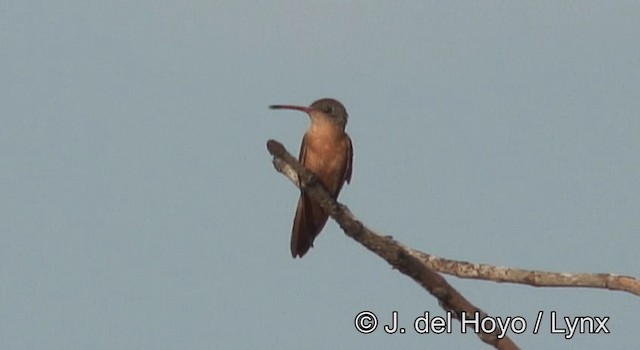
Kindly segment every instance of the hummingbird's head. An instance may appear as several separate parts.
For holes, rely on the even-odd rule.
[[[332,123],[339,126],[343,131],[347,123],[348,114],[344,106],[337,100],[329,98],[324,98],[314,102],[308,107],[289,105],[271,105],[270,109],[289,109],[301,111],[307,113],[313,121],[318,119]]]
[[[309,108],[314,111],[319,111],[327,117],[334,123],[338,125],[343,129],[344,129],[347,123],[348,118],[348,114],[344,106],[338,101],[334,99],[328,98],[323,98],[312,103]]]

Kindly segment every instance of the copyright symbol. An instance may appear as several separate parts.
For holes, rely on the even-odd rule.
[[[355,327],[359,332],[364,334],[368,334],[374,331],[377,327],[378,322],[377,318],[375,314],[369,311],[362,311],[356,315],[354,322]]]

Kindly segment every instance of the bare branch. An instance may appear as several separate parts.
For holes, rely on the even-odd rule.
[[[336,221],[349,237],[354,239],[376,254],[384,259],[397,270],[410,277],[438,299],[441,306],[447,311],[452,312],[452,316],[460,320],[463,314],[471,315],[477,312],[483,317],[487,314],[470,303],[441,276],[426,265],[408,249],[389,236],[382,236],[370,230],[354,217],[347,207],[336,202],[328,193],[312,173],[299,164],[297,160],[277,141],[269,140],[266,145],[270,153],[274,156],[273,162],[275,169],[284,174],[295,184],[305,188],[306,193],[315,201]],[[498,349],[519,349],[517,345],[507,337],[499,338],[497,332],[491,333],[478,333],[480,339]]]
[[[599,288],[626,292],[640,296],[640,280],[631,276],[603,273],[562,273],[520,269],[483,264],[479,264],[447,259],[431,255],[411,248],[402,247],[407,253],[432,270],[462,278],[488,280],[498,282],[524,284],[539,287],[572,287]],[[275,157],[273,161],[276,169],[284,174],[297,186],[298,171],[307,171],[297,163],[296,159],[287,153],[283,146],[276,141],[270,140],[267,145],[271,153]],[[274,147],[273,152],[269,147]]]

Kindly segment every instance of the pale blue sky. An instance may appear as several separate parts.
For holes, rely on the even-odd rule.
[[[5,1],[0,6],[0,187],[0,349],[203,349],[484,348],[475,335],[358,334],[353,327],[354,315],[363,310],[375,311],[385,323],[395,309],[406,327],[421,313],[444,314],[436,301],[413,282],[348,238],[330,221],[305,259],[291,260],[288,241],[298,191],[272,168],[264,142],[274,137],[296,155],[308,121],[304,114],[267,110],[269,103],[308,104],[321,97],[336,97],[346,105],[355,154],[352,184],[344,188],[340,200],[370,227],[415,248],[444,257],[522,268],[578,272],[611,272],[640,276],[638,253],[640,246],[640,4],[636,2],[407,2],[237,2],[198,1],[22,2]],[[624,293],[581,289],[546,289],[446,278],[467,297],[494,316],[523,316],[530,323],[526,334],[512,336],[523,348],[620,349],[640,345],[637,321],[640,299]],[[538,310],[563,316],[609,316],[610,335],[579,335],[571,340],[549,333],[547,317],[539,335],[530,334]]]

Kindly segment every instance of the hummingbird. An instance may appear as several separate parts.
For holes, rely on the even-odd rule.
[[[323,98],[312,103],[309,107],[290,105],[271,105],[270,109],[287,109],[300,111],[306,113],[310,118],[311,123],[303,138],[300,150],[299,161],[305,168],[313,172],[335,200],[345,182],[350,183],[352,172],[352,165],[353,151],[351,139],[345,131],[348,117],[346,109],[339,101],[329,98]],[[308,196],[303,188],[301,188],[293,224],[290,247],[293,258],[304,256],[313,245],[314,240],[326,224],[328,216],[323,209]]]

